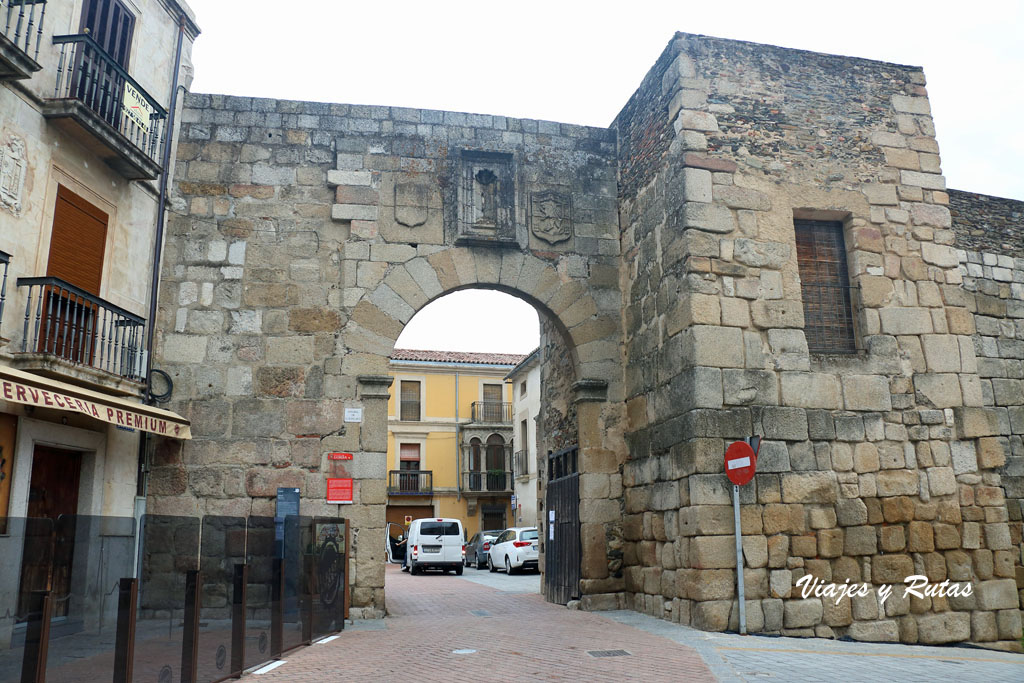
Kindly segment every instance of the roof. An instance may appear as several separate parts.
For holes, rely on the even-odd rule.
[[[524,371],[529,369],[536,365],[539,360],[539,355],[540,347],[538,347],[529,354],[524,357],[514,368],[507,373],[505,380],[516,376]]]
[[[390,360],[399,361],[411,361],[492,365],[502,365],[515,366],[527,357],[522,354],[513,354],[491,353],[447,351],[399,349],[394,349]]]

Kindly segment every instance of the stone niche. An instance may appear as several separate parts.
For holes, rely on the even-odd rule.
[[[456,244],[482,244],[514,246],[518,244],[516,237],[515,188],[514,162],[512,154],[493,152],[463,150],[460,156],[455,183],[457,198],[454,220]]]

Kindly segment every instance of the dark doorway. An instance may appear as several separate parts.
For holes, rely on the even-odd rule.
[[[579,597],[581,553],[579,511],[579,476],[577,468],[578,446],[573,446],[548,456],[548,479],[546,501],[547,516],[544,522],[544,566],[543,591],[547,601],[559,604],[566,604],[571,600]]]
[[[75,520],[77,511],[82,459],[80,452],[41,446],[35,446],[29,492],[25,546],[23,554],[18,609],[18,615],[23,618],[27,615],[28,601],[31,591],[49,589],[54,597],[52,614],[54,618],[67,616],[69,600],[63,599],[70,593],[74,543]]]

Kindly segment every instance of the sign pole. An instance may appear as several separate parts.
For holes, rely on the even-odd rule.
[[[735,534],[736,544],[738,595],[739,619],[739,631],[741,635],[746,635],[745,601],[744,570],[740,517],[739,486],[734,484],[733,489]]]

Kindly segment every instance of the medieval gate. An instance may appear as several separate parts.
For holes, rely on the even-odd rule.
[[[546,499],[545,554],[544,593],[547,601],[563,605],[580,596],[580,583],[581,545],[580,541],[578,447],[574,445],[548,456],[548,481]]]

